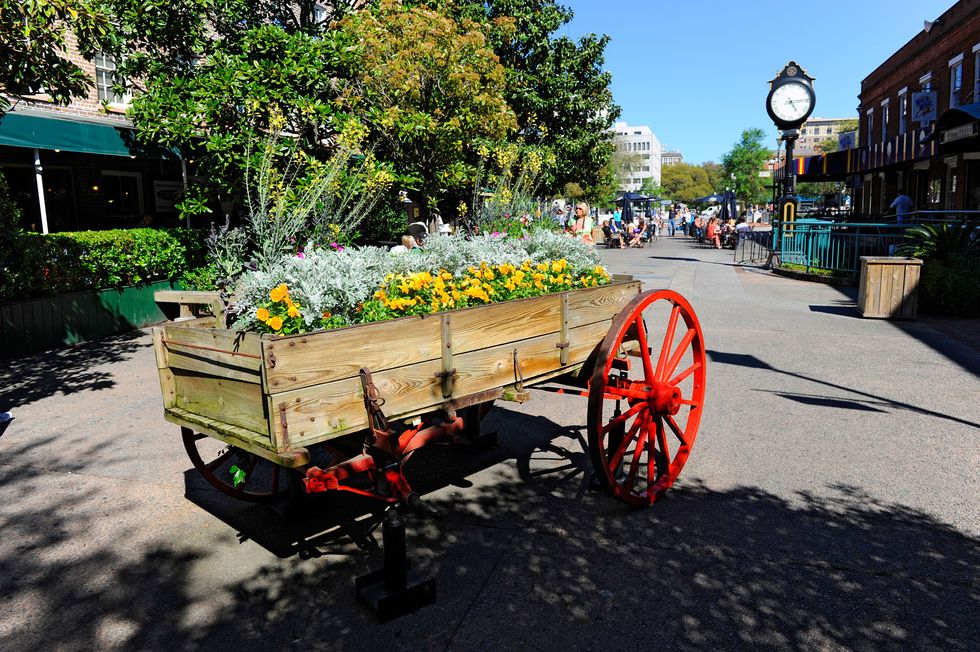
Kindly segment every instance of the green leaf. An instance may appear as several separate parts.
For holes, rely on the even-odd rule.
[[[233,484],[235,488],[244,483],[246,479],[246,472],[242,469],[236,465],[232,465],[229,470],[232,476]]]

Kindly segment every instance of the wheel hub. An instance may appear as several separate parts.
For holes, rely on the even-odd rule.
[[[681,390],[677,387],[664,382],[656,382],[652,387],[648,393],[647,400],[650,406],[651,413],[659,415],[675,415],[680,411],[682,397]]]

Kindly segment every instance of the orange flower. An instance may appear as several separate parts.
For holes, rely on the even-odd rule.
[[[269,311],[265,308],[259,308],[257,311],[256,316],[258,320],[264,323],[268,321],[270,317]]]
[[[288,293],[288,289],[286,284],[281,284],[269,292],[271,301],[276,302],[280,302],[287,297]]]
[[[299,316],[300,312],[298,308],[292,303],[289,307],[287,312],[288,316],[294,318]]]
[[[267,323],[273,330],[277,331],[281,329],[283,324],[282,318],[278,316],[274,316],[269,319]]]

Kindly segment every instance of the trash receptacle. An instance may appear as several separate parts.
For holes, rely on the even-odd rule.
[[[917,314],[917,297],[922,261],[916,258],[896,257],[861,257],[861,270],[857,311],[865,318],[915,319]]]

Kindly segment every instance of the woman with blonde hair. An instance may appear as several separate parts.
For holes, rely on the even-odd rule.
[[[590,208],[588,204],[584,202],[578,202],[575,208],[575,220],[573,230],[574,236],[581,239],[589,244],[593,243],[592,231],[594,226],[594,223],[590,213]]]

